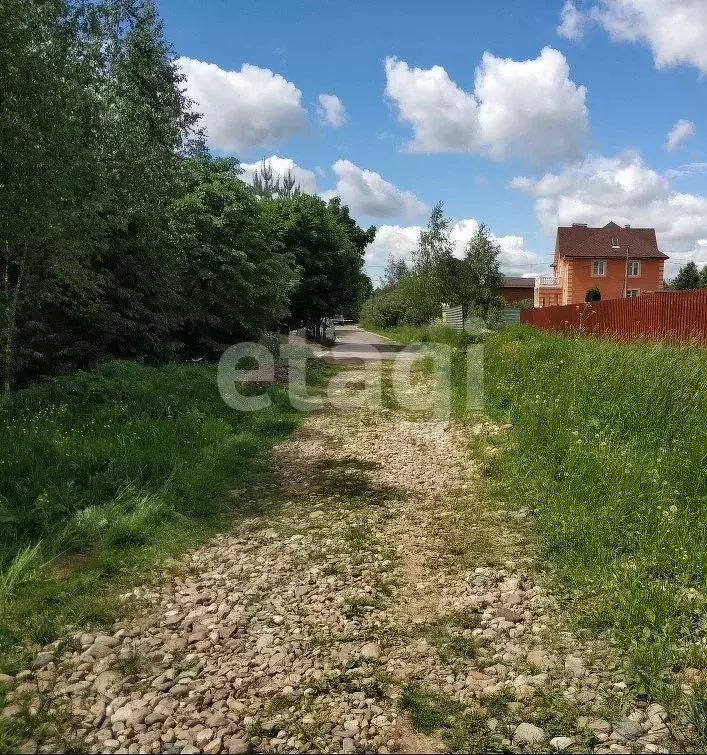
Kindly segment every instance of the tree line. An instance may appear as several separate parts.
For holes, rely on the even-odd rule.
[[[344,310],[351,311],[372,291],[370,280],[363,274],[363,251],[374,238],[376,228],[360,229],[337,197],[327,202],[301,192],[290,175],[277,181],[266,166],[251,187],[242,181],[238,159],[210,154],[193,104],[184,94],[184,81],[152,0],[0,0],[0,79],[2,83],[0,145],[0,368],[4,390],[41,375],[74,370],[113,356],[158,361],[197,355],[216,356],[227,344]]]
[[[410,264],[401,259],[389,258],[381,284],[372,297],[365,302],[361,310],[361,320],[373,327],[392,327],[403,324],[425,325],[440,317],[442,304],[462,307],[463,316],[477,315],[486,320],[505,305],[501,296],[504,278],[500,270],[499,258],[501,249],[482,222],[467,244],[461,259],[454,256],[454,247],[451,237],[451,220],[445,216],[441,201],[433,209],[427,227],[422,230]]]

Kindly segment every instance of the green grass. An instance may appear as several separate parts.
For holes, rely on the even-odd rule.
[[[482,390],[482,369],[475,371],[473,365],[475,359],[480,363],[482,352],[478,351],[470,352],[468,347],[482,343],[483,337],[453,329],[446,325],[426,326],[421,327],[403,325],[393,328],[370,330],[404,344],[420,345],[424,347],[419,357],[413,360],[411,367],[411,380],[438,372],[438,383],[444,384],[446,380],[444,361],[448,355],[442,351],[448,346],[451,371],[448,382],[450,393],[448,407],[451,416],[457,419],[462,419],[477,412],[480,398],[477,391]],[[384,408],[397,409],[401,408],[392,384],[392,363],[382,363],[381,368],[383,402]],[[443,400],[439,410],[446,411],[446,399]]]
[[[503,450],[491,470],[497,493],[514,505],[532,508],[542,556],[571,600],[580,624],[596,631],[609,630],[628,653],[630,677],[636,690],[657,694],[673,672],[686,665],[707,665],[703,642],[707,635],[707,354],[706,350],[644,342],[627,344],[588,338],[572,338],[516,327],[485,340],[486,409],[499,420],[512,422]]]
[[[675,672],[686,666],[707,667],[707,350],[649,342],[620,342],[543,333],[518,325],[484,338],[485,411],[499,421],[513,424],[502,443],[502,453],[491,458],[488,473],[489,493],[516,508],[530,508],[540,557],[556,581],[558,594],[570,595],[569,607],[579,626],[599,633],[608,631],[621,644],[628,660],[627,676],[635,693],[645,693],[675,709]],[[385,330],[384,334],[403,342],[436,340],[464,349],[465,336],[443,328],[401,328]],[[452,380],[452,406],[457,419],[476,421],[476,417],[464,411],[463,356],[454,354]]]
[[[418,731],[424,734],[438,733],[442,738],[448,750],[453,753],[485,753],[502,752],[504,748],[488,728],[485,717],[465,712],[465,706],[454,700],[430,691],[417,684],[411,684],[404,687],[399,706],[408,713],[413,727]]]
[[[231,519],[277,504],[278,486],[269,462],[269,450],[297,427],[303,416],[289,406],[284,386],[267,388],[273,404],[262,411],[244,413],[228,408],[218,394],[213,366],[173,365],[155,368],[129,362],[112,362],[91,373],[81,373],[29,387],[0,400],[0,672],[13,674],[25,667],[37,648],[64,635],[69,629],[110,623],[123,608],[114,596],[148,576],[153,567],[227,526]],[[318,384],[334,369],[317,361],[309,375]]]
[[[464,348],[471,344],[479,343],[483,340],[481,336],[454,329],[446,325],[434,325],[420,326],[401,325],[391,328],[367,328],[371,331],[403,344],[416,343],[442,343],[453,347]]]

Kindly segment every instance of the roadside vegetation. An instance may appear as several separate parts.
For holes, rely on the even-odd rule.
[[[0,170],[0,387],[5,393],[46,375],[67,374],[109,359],[137,359],[157,365],[190,357],[217,358],[226,347],[341,311],[352,317],[373,286],[363,271],[363,250],[374,238],[376,228],[360,229],[338,197],[326,201],[302,192],[291,175],[274,176],[270,165],[263,163],[249,185],[236,156],[211,156],[195,105],[185,96],[185,78],[177,56],[165,38],[154,0],[15,0],[2,6],[0,78],[4,95],[0,100]]]
[[[500,247],[484,224],[480,224],[476,232],[468,241],[461,259],[457,258],[451,236],[452,222],[444,213],[441,201],[434,207],[427,225],[420,233],[417,245],[412,251],[412,263],[392,257],[388,259],[381,284],[363,304],[360,311],[360,323],[367,328],[423,327],[440,318],[442,304],[461,306],[463,317],[476,316],[485,321],[494,321],[505,303],[500,295],[503,285],[503,276],[500,270]]]
[[[502,493],[510,502],[533,509],[542,550],[583,626],[598,631],[608,630],[628,653],[630,679],[638,691],[660,695],[676,670],[707,667],[707,521],[705,515],[707,495],[707,354],[704,350],[646,342],[627,344],[589,338],[569,338],[518,327],[486,340],[486,381],[488,411],[512,424],[504,452],[496,461],[495,475]]]
[[[363,272],[363,254],[376,230],[359,228],[337,196],[327,202],[303,193],[291,175],[276,176],[265,162],[247,184],[236,156],[211,156],[195,105],[188,99],[179,60],[165,37],[154,0],[19,0],[3,5],[0,115],[4,126],[0,134],[0,553],[0,674],[20,670],[34,649],[62,635],[66,627],[108,621],[121,606],[114,596],[167,556],[226,524],[223,518],[242,514],[254,499],[268,499],[267,450],[300,421],[279,387],[272,388],[273,407],[249,415],[229,410],[218,395],[211,361],[239,340],[259,341],[276,349],[278,333],[340,310],[352,317],[373,286]],[[261,488],[257,496],[238,491],[252,484]],[[311,372],[315,382],[325,368],[320,365]]]
[[[121,610],[118,594],[131,588],[170,556],[227,527],[230,520],[277,503],[277,482],[270,467],[269,449],[299,425],[301,415],[291,408],[283,386],[270,386],[271,407],[254,413],[230,410],[219,396],[214,367],[193,364],[152,367],[125,361],[107,363],[94,372],[57,378],[10,394],[0,405],[0,673],[15,673],[24,668],[37,648],[66,634],[67,628],[109,623]],[[334,369],[316,360],[308,370],[312,384],[320,382]]]
[[[707,674],[707,426],[707,351],[652,342],[627,343],[543,333],[521,325],[484,337],[486,412],[497,420],[510,423],[499,454],[489,458],[488,494],[512,508],[531,511],[539,556],[578,626],[597,636],[602,635],[619,644],[627,661],[627,681],[633,693],[647,695],[670,709],[683,704],[679,682],[697,682]],[[445,329],[405,327],[382,330],[385,335],[405,341],[453,343],[459,349],[479,338]],[[463,411],[464,369],[453,370],[455,417],[477,422],[479,414]],[[701,693],[690,699],[691,718],[697,721],[707,713]]]

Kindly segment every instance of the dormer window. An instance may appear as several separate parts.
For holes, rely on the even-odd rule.
[[[612,247],[615,248],[620,248],[619,239],[615,237],[613,238],[612,239]]]

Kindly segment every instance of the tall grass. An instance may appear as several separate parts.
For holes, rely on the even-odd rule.
[[[464,331],[454,329],[446,325],[428,325],[422,326],[401,325],[385,329],[375,328],[369,330],[402,343],[439,343],[458,348],[464,348],[471,344],[480,343],[483,339],[480,335],[468,333]]]
[[[131,362],[112,362],[91,373],[80,373],[33,386],[0,399],[0,671],[16,671],[26,660],[27,649],[60,636],[66,624],[80,625],[112,618],[107,594],[119,583],[130,584],[138,572],[226,524],[224,517],[238,516],[273,499],[267,488],[273,484],[267,451],[296,427],[301,417],[289,404],[283,387],[269,388],[273,406],[262,411],[246,413],[229,409],[218,394],[213,366],[177,365],[154,368]],[[319,362],[312,367],[311,378],[320,380],[329,368]],[[257,484],[255,495],[246,491]]]
[[[546,561],[572,598],[580,622],[596,630],[609,629],[629,654],[632,679],[639,687],[656,690],[673,672],[687,665],[707,666],[707,350],[645,342],[625,344],[588,338],[572,338],[516,327],[487,339],[485,353],[487,410],[512,424],[506,447],[496,462],[495,477],[507,499],[535,510],[539,539]]]

